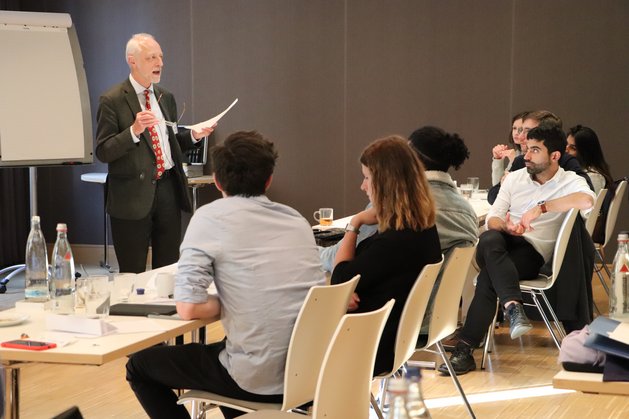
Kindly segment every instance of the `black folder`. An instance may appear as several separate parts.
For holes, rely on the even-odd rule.
[[[172,315],[176,313],[176,305],[148,304],[124,303],[120,303],[110,306],[110,315],[133,316],[143,316],[145,317],[149,315]]]

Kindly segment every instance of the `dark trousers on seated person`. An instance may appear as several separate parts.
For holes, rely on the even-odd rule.
[[[151,419],[162,418],[166,419],[191,418],[184,405],[177,405],[178,398],[172,389],[192,389],[208,391],[230,397],[252,401],[278,403],[282,402],[283,395],[259,395],[248,392],[240,388],[220,362],[218,356],[225,347],[225,341],[207,345],[194,343],[185,345],[152,347],[132,355],[127,364],[127,380],[139,401]],[[245,414],[245,412],[220,407],[225,418],[232,418]]]
[[[492,320],[495,312],[497,298],[499,298],[501,309],[507,301],[522,301],[522,296],[519,285],[520,280],[536,278],[544,262],[543,257],[536,251],[534,247],[521,236],[514,236],[494,230],[488,230],[481,235],[477,248],[476,259],[481,270],[477,278],[475,294],[467,314],[465,324],[458,336],[474,348],[478,346],[485,335]]]

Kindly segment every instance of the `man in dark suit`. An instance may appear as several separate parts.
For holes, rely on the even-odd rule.
[[[187,188],[187,181],[182,167],[183,155],[182,151],[194,147],[198,140],[210,134],[214,127],[196,131],[177,129],[177,111],[174,95],[155,84],[160,81],[163,65],[163,54],[157,41],[150,34],[136,34],[127,42],[126,55],[131,74],[127,80],[112,88],[101,96],[97,117],[97,143],[95,152],[99,160],[108,164],[107,191],[107,211],[110,215],[113,241],[121,272],[145,272],[149,243],[152,247],[152,267],[156,268],[174,263],[178,260],[181,237],[181,210],[191,211],[191,204]]]

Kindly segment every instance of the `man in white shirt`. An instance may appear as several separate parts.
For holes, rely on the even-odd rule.
[[[171,388],[198,389],[249,401],[281,403],[286,356],[293,325],[309,289],[315,285],[323,285],[325,281],[310,225],[297,211],[285,205],[270,201],[265,194],[271,182],[277,154],[272,144],[256,132],[236,132],[211,150],[216,186],[224,196],[200,208],[193,215],[182,243],[174,294],[179,315],[184,319],[220,317],[226,336],[225,340],[210,345],[192,344],[150,348],[133,355],[127,365],[127,379],[150,418],[188,418],[188,413],[184,406],[177,405],[177,398]],[[238,416],[244,412],[221,408],[226,419]],[[207,290],[213,282],[219,295],[208,295]]]
[[[593,205],[594,195],[585,180],[573,172],[562,170],[558,162],[566,146],[566,138],[561,128],[553,124],[542,124],[529,131],[527,138],[527,151],[524,156],[526,168],[511,172],[505,179],[498,195],[487,216],[487,231],[481,235],[477,250],[477,262],[481,270],[478,276],[475,294],[464,325],[458,335],[459,340],[450,360],[457,375],[474,370],[476,366],[472,353],[482,340],[493,318],[495,304],[497,297],[509,318],[511,339],[516,339],[533,328],[523,309],[519,280],[536,278],[543,264],[552,258],[552,252],[565,212],[573,208],[587,210]],[[448,374],[444,363],[438,371]]]

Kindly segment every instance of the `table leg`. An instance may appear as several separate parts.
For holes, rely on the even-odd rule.
[[[193,185],[191,186],[192,190],[193,204],[192,213],[196,212],[197,206],[197,191],[198,187],[197,185]]]
[[[5,396],[4,417],[8,419],[19,419],[19,383],[20,371],[19,366],[11,367],[13,366],[4,366],[5,384],[4,394]]]
[[[106,187],[107,186],[103,185],[104,197],[104,250],[103,261],[101,261],[100,266],[105,269],[111,272],[111,267],[108,261],[108,216],[106,208],[106,202],[107,196],[106,191]]]

